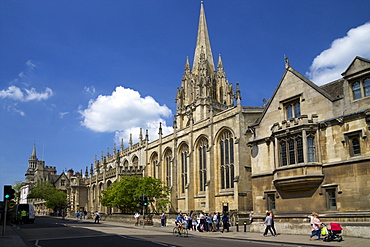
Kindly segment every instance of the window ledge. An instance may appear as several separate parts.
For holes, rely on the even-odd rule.
[[[279,179],[276,179],[273,181],[276,188],[285,192],[286,192],[309,191],[315,188],[318,188],[324,179],[324,175],[323,175],[317,174],[319,175],[311,175],[295,176],[287,177]]]
[[[220,191],[218,195],[215,195],[215,197],[230,196],[234,196],[234,188],[230,188],[228,189],[224,189]]]

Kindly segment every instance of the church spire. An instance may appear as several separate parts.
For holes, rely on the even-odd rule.
[[[197,73],[198,67],[200,61],[202,56],[204,56],[205,60],[207,61],[211,71],[214,71],[214,64],[210,42],[206,20],[204,9],[203,2],[201,2],[201,7],[199,20],[198,31],[196,46],[195,52],[194,56],[193,69],[192,68],[193,73]]]
[[[36,152],[36,145],[35,143],[32,151],[32,154],[30,158],[31,159],[37,160],[35,159],[37,159]]]

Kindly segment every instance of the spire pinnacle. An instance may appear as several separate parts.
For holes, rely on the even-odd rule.
[[[196,46],[192,71],[196,73],[198,66],[202,53],[204,53],[204,56],[209,65],[211,70],[214,71],[214,63],[210,43],[206,21],[205,13],[204,11],[203,0],[201,3],[201,7],[199,20],[198,31]]]
[[[34,142],[34,148],[33,146],[32,154],[30,159],[37,159],[36,152],[36,145]]]
[[[223,71],[223,64],[221,56],[221,54],[219,54],[217,68],[218,66],[218,71],[221,72]]]
[[[186,61],[185,70],[184,68],[185,72],[191,71],[190,70],[190,66],[189,59],[190,58],[186,57]]]

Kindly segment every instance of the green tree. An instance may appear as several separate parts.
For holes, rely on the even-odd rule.
[[[20,191],[21,187],[25,185],[25,183],[21,181],[15,181],[12,186],[12,187],[15,191],[15,193],[16,201],[19,202],[20,196]]]
[[[29,196],[28,194],[28,198],[36,198],[45,200],[45,203],[46,207],[53,209],[54,211],[64,208],[67,203],[67,197],[66,193],[55,188],[50,182],[46,181],[40,181],[35,183],[33,187],[32,187]]]
[[[123,211],[127,210],[132,211],[138,208],[139,199],[144,193],[147,197],[149,203],[154,207],[153,203],[157,201],[156,206],[160,206],[162,207],[170,202],[168,199],[169,192],[167,186],[164,186],[161,180],[150,177],[146,177],[142,178],[135,176],[123,176],[120,181],[116,181],[109,187],[106,190],[102,191],[101,202],[103,206],[116,207]]]

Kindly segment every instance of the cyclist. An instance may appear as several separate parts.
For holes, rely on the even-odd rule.
[[[184,220],[184,218],[181,212],[177,217],[176,220],[176,222],[175,222],[177,226],[182,225],[182,224]]]

